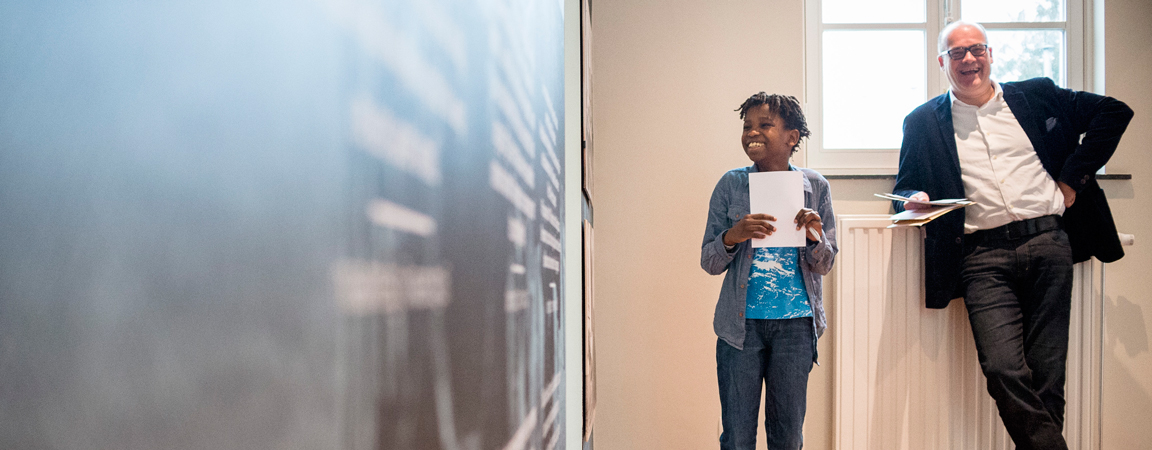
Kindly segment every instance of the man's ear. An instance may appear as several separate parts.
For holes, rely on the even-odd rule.
[[[789,138],[788,142],[790,147],[795,147],[798,143],[800,136],[798,130],[792,129],[794,130],[789,130]]]
[[[940,66],[941,69],[945,68],[944,67],[944,63],[943,56],[938,56],[938,62]]]

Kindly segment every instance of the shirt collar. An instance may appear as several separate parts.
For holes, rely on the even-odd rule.
[[[969,105],[959,100],[955,95],[951,88],[948,92],[952,107],[966,107],[975,109],[979,108],[985,105]],[[988,100],[989,102],[996,101],[1001,101],[1003,98],[1003,91],[1001,86],[998,82],[990,81],[994,89],[994,96]]]
[[[755,163],[754,163],[747,167],[747,172],[752,173],[761,172],[758,168]],[[799,170],[796,166],[792,165],[789,161],[788,166],[788,171],[797,171]]]
[[[805,192],[813,192],[813,187],[810,181],[807,176],[801,176]],[[760,172],[757,167],[755,163],[745,168],[747,173],[755,173]],[[800,169],[789,162],[788,167],[788,171],[800,171]],[[745,182],[747,179],[745,177]]]

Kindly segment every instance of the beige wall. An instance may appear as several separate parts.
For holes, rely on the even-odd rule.
[[[749,164],[738,143],[741,123],[733,109],[748,95],[761,90],[803,97],[802,0],[659,1],[633,0],[625,2],[593,2],[595,155],[597,197],[593,200],[596,237],[598,404],[595,442],[597,450],[716,448],[719,411],[714,358],[716,338],[710,326],[721,277],[707,276],[699,267],[699,252],[709,196],[720,175],[730,168]],[[1152,264],[1150,211],[1152,194],[1152,159],[1142,146],[1152,132],[1152,101],[1146,93],[1152,83],[1152,60],[1147,43],[1152,41],[1152,6],[1145,0],[1107,0],[1107,91],[1134,107],[1138,115],[1108,171],[1133,174],[1133,181],[1104,181],[1119,227],[1141,240],[1125,259],[1108,266],[1104,393],[1105,449],[1134,449],[1152,441],[1152,427],[1138,425],[1152,408],[1152,359],[1149,352],[1149,325],[1152,321],[1152,278],[1144,274]],[[807,448],[831,448],[831,351],[827,334],[820,344],[823,365],[812,372],[805,434]],[[887,212],[888,204],[871,200],[870,193],[891,190],[892,181],[833,181],[834,206],[838,214]]]
[[[1149,150],[1152,134],[1152,52],[1149,46],[1152,41],[1152,3],[1145,0],[1106,0],[1106,94],[1123,100],[1135,110],[1136,115],[1108,169],[1112,173],[1132,173],[1132,181],[1103,182],[1119,230],[1137,235],[1137,245],[1126,248],[1126,258],[1106,266],[1104,367],[1103,436],[1105,450],[1152,447],[1152,427],[1146,425],[1152,406],[1152,355],[1149,351],[1150,329],[1152,325],[1152,207],[1152,154]]]

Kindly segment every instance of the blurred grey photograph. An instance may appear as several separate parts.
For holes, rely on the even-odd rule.
[[[1152,448],[1152,318],[1152,150],[1152,0],[0,0],[0,450],[1126,450]]]

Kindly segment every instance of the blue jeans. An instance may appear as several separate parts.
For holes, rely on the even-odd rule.
[[[1065,367],[1068,349],[1069,323],[1073,265],[1068,238],[1063,230],[1058,229],[1020,238],[977,241],[966,244],[961,278],[965,292],[965,300],[982,370],[987,379],[989,393],[995,401],[1004,424],[1018,449],[1068,449],[1061,434],[1064,414]]]
[[[745,319],[746,336],[743,350],[738,350],[720,339],[717,340],[717,368],[722,414],[723,431],[720,438],[721,450],[755,449],[758,411],[761,388],[766,385],[765,414],[765,430],[768,450],[797,450],[803,447],[802,427],[806,409],[806,396],[808,377],[814,361],[815,335],[812,317],[780,320],[758,319]]]

